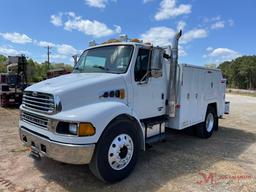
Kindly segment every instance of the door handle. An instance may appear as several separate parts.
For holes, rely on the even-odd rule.
[[[164,94],[163,92],[161,96],[162,100],[164,100]]]

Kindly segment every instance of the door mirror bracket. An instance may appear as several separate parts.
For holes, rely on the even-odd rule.
[[[138,83],[140,85],[147,84],[150,76],[150,71],[147,71],[146,73],[141,79]]]

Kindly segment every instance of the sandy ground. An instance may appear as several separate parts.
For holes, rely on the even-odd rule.
[[[226,191],[235,192],[245,191],[256,192],[256,97],[252,97],[235,95],[228,95],[227,99],[231,101],[231,114],[220,120],[220,130],[214,134],[211,138],[206,140],[197,138],[189,134],[173,132],[168,133],[167,142],[155,144],[151,149],[141,153],[138,163],[133,173],[126,179],[119,183],[112,185],[105,184],[95,178],[90,172],[87,166],[81,166],[64,164],[44,157],[41,161],[36,161],[28,157],[28,153],[27,149],[23,147],[18,135],[18,121],[19,111],[15,109],[6,109],[0,108],[0,191],[88,191],[147,191],[151,192],[156,191],[178,191],[182,192],[217,191],[222,192]]]

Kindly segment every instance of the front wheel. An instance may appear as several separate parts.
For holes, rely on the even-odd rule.
[[[129,175],[132,171],[136,165],[139,147],[138,136],[136,129],[133,123],[128,120],[123,119],[121,120],[117,120],[109,125],[108,127],[101,137],[96,147],[96,151],[95,152],[91,163],[90,164],[90,168],[93,174],[97,177],[105,182],[109,182],[112,183],[117,182],[123,179]]]

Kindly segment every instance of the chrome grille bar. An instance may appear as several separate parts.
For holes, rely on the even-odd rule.
[[[42,102],[31,100],[24,98],[23,97],[23,101],[26,102],[37,104],[50,106],[54,106],[54,104],[52,103],[48,103]]]
[[[23,111],[21,115],[21,119],[26,122],[33,125],[37,126],[44,129],[48,129],[48,119],[40,116],[28,113]]]
[[[50,94],[37,92],[25,91],[23,97],[22,106],[25,108],[36,111],[36,112],[40,112],[49,114],[54,113],[55,109],[54,97]]]
[[[52,102],[55,100],[48,98],[50,99],[40,98],[34,97],[26,95],[23,96],[26,98],[31,99],[35,100],[33,99],[37,100],[48,101],[52,101]]]

